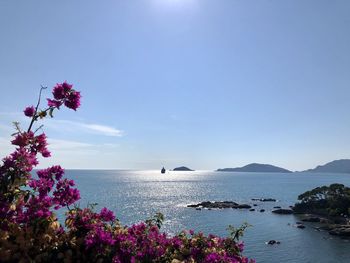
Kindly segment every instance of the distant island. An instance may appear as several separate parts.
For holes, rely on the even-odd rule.
[[[179,167],[177,167],[172,170],[175,171],[195,171],[187,167],[183,166]]]
[[[340,160],[336,160],[328,163],[324,165],[320,165],[313,169],[310,169],[303,172],[322,173],[350,173],[350,159],[342,159]]]
[[[275,173],[273,172],[280,173],[292,173],[292,172],[286,169],[268,164],[251,163],[251,164],[246,165],[246,166],[234,168],[228,168],[218,169],[215,171],[226,172],[268,172]]]

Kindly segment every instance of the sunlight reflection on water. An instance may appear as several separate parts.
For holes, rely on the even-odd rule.
[[[222,235],[227,235],[226,227],[230,224],[238,226],[244,222],[249,222],[253,226],[247,230],[243,239],[246,245],[246,254],[257,259],[261,262],[340,262],[349,262],[350,254],[350,243],[337,238],[330,238],[326,232],[318,232],[308,225],[304,230],[293,227],[298,218],[292,215],[275,215],[271,213],[273,206],[287,207],[295,203],[298,195],[303,192],[317,186],[337,182],[350,185],[350,175],[305,174],[301,173],[289,174],[226,173],[205,171],[185,172],[169,172],[162,174],[158,171],[111,171],[67,170],[67,176],[76,180],[82,196],[81,205],[97,202],[99,208],[106,206],[114,211],[123,224],[131,224],[150,217],[159,211],[163,213],[166,219],[163,226],[164,231],[173,234],[183,229],[189,229]],[[197,210],[185,207],[188,204],[201,202],[207,200],[215,201],[231,200],[240,203],[257,204],[257,209],[266,209],[264,213],[230,209],[216,210]],[[273,198],[279,199],[279,203],[259,202],[252,202],[251,199],[256,197]],[[282,241],[280,246],[268,246],[264,243],[270,239]]]

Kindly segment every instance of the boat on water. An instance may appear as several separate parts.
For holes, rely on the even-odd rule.
[[[166,171],[167,170],[163,167],[161,170],[161,172],[163,175]]]

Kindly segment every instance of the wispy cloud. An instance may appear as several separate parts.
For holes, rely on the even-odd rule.
[[[70,151],[74,152],[81,150],[81,151],[88,150],[98,150],[101,148],[105,148],[107,149],[111,147],[109,146],[105,146],[105,144],[90,144],[77,141],[68,140],[54,139],[50,139],[49,137],[48,141],[49,145],[48,147],[50,151],[59,152],[59,151],[63,152]],[[12,152],[15,148],[11,143],[12,138],[8,137],[0,137],[0,157],[5,157],[3,156],[7,155]]]
[[[68,150],[83,149],[91,147],[93,147],[96,145],[81,142],[68,140],[52,139],[48,139],[49,146],[50,150]]]
[[[118,137],[123,136],[123,131],[108,126],[96,124],[87,124],[82,123],[78,124],[85,128],[92,131],[108,136],[116,136]]]
[[[69,131],[77,131],[87,133],[91,133],[99,135],[116,137],[120,137],[125,135],[124,131],[111,126],[93,123],[89,123],[78,121],[65,120],[51,119],[46,119],[44,125],[44,127]],[[5,121],[8,123],[9,119],[13,119],[17,120],[21,122],[28,122],[28,118],[24,117],[23,113],[19,112],[0,112],[0,129],[4,129],[9,130],[9,126],[3,125]]]
[[[124,135],[123,131],[110,126],[98,124],[91,124],[82,122],[66,120],[51,120],[53,121],[49,121],[44,125],[50,128],[58,128],[58,126],[61,130],[76,131],[77,131],[85,133],[90,133],[99,135],[116,137],[120,137]]]
[[[119,144],[109,143],[99,143],[95,144],[72,140],[57,139],[49,138],[48,141],[48,148],[52,153],[52,157],[47,159],[45,158],[41,158],[40,153],[38,156],[40,159],[41,166],[50,165],[58,162],[62,162],[64,164],[68,164],[68,167],[82,167],[87,166],[91,162],[86,160],[87,156],[93,157],[95,158],[102,153],[106,156],[109,155],[113,156],[118,155]],[[0,137],[0,160],[15,150],[15,146],[11,145],[11,137]]]
[[[49,137],[48,142],[50,151],[51,150],[57,151],[57,150],[61,151],[70,150],[68,151],[75,150],[101,150],[113,149],[119,147],[119,144],[107,143],[98,144],[94,144],[77,141],[70,140],[54,139],[50,139]],[[0,141],[1,143],[1,139],[0,137]]]

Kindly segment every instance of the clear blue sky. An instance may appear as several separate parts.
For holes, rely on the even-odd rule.
[[[67,81],[74,84],[77,90],[81,90],[83,97],[81,109],[76,112],[62,110],[53,121],[46,123],[45,131],[52,141],[53,157],[42,164],[60,163],[67,168],[114,168],[157,169],[164,165],[169,169],[183,164],[195,169],[211,169],[240,166],[252,162],[270,163],[293,170],[302,170],[336,159],[350,157],[350,1],[303,1],[172,0],[84,1],[0,1],[0,155],[5,155],[10,150],[7,143],[10,133],[10,121],[20,118],[18,114],[26,105],[35,103],[40,84],[51,87],[57,82]]]

